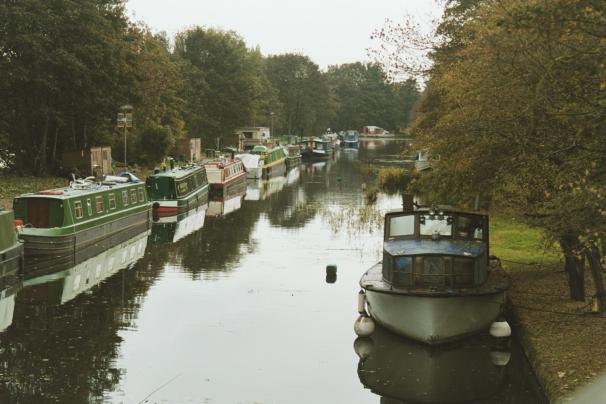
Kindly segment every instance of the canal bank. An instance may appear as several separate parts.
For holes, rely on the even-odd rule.
[[[585,301],[577,302],[570,300],[567,280],[562,257],[556,246],[547,245],[540,230],[534,229],[506,218],[497,216],[491,223],[492,253],[500,257],[504,267],[511,276],[512,286],[509,295],[509,313],[515,337],[519,340],[550,403],[564,400],[576,390],[592,381],[606,369],[606,348],[600,343],[606,336],[605,317],[591,314],[589,300],[594,291],[588,273],[586,281],[588,295]]]

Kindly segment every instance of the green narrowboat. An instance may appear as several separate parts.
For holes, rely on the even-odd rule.
[[[199,206],[207,204],[208,200],[209,187],[205,167],[196,165],[191,165],[155,173],[146,179],[146,186],[149,197],[152,202],[152,210],[154,218],[173,216],[179,215]]]
[[[260,156],[261,164],[260,163],[261,173],[261,178],[266,179],[277,176],[282,176],[286,171],[286,155],[283,148],[280,146],[272,148],[271,149],[265,146],[258,145],[252,149],[251,153]]]
[[[25,274],[34,274],[72,267],[83,261],[133,237],[150,228],[151,215],[149,202],[144,183],[138,181],[122,182],[125,178],[113,177],[113,181],[106,181],[99,183],[88,180],[72,181],[68,187],[20,195],[13,201],[16,222],[23,225],[18,235],[25,243]]]
[[[5,279],[13,278],[17,276],[21,270],[23,265],[23,244],[18,240],[16,231],[13,211],[0,209],[0,284],[4,284]]]

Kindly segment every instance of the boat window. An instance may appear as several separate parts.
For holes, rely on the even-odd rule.
[[[480,216],[457,216],[455,219],[456,237],[471,240],[483,240],[483,218]]]
[[[79,219],[83,218],[83,210],[81,201],[77,201],[73,203],[75,204],[74,205],[75,216],[78,220]]]
[[[406,215],[404,216],[398,216],[390,218],[389,227],[389,237],[394,237],[403,236],[414,235],[415,227],[415,215]]]
[[[422,271],[418,279],[418,283],[427,286],[446,286],[446,263],[447,257],[423,257]]]
[[[454,286],[470,286],[474,284],[474,261],[469,258],[461,258],[455,257],[453,260],[453,268]]]
[[[96,199],[96,213],[102,213],[104,210],[103,196],[97,196]]]
[[[88,216],[92,216],[92,204],[90,199],[88,199],[86,200],[87,210]]]
[[[123,205],[124,207],[128,206],[128,192],[126,191],[122,191],[122,199]]]
[[[111,193],[110,195],[109,193],[109,209],[112,210],[116,208],[116,201],[115,194]]]
[[[183,181],[182,181],[177,184],[178,195],[185,195],[188,191],[188,186],[187,182]]]
[[[135,189],[134,189],[132,190],[131,191],[131,203],[133,204],[137,202],[137,194]]]
[[[433,235],[438,234],[442,236],[452,236],[452,217],[448,216],[440,215],[421,215],[420,218],[420,235]]]
[[[393,258],[393,274],[392,281],[395,285],[404,286],[410,286],[412,282],[412,263],[413,265],[412,257],[406,256],[398,256]]]
[[[145,197],[143,188],[139,188],[138,191],[139,198],[139,202],[143,202],[145,201]]]

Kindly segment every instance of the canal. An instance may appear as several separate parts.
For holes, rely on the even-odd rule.
[[[246,196],[193,214],[178,223],[155,224],[151,235],[143,234],[74,268],[5,286],[0,295],[0,402],[12,403],[76,403],[97,402],[120,403],[359,403],[452,402],[536,403],[544,401],[532,373],[518,346],[513,341],[499,345],[483,336],[433,350],[378,329],[371,341],[357,341],[353,329],[360,275],[381,258],[383,211],[400,207],[400,197],[380,194],[375,205],[367,206],[362,192],[366,161],[399,154],[401,145],[399,141],[375,140],[365,141],[359,151],[338,151],[330,161],[304,164],[284,177],[265,183],[249,183]],[[338,266],[336,278],[325,274],[328,263]]]

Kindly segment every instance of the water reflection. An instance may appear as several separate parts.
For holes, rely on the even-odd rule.
[[[256,179],[248,179],[245,200],[250,201],[262,201],[274,194],[281,191],[287,183],[287,176],[277,176],[268,180]]]
[[[22,285],[21,281],[15,279],[10,283],[4,283],[3,288],[0,292],[0,333],[7,329],[11,325],[13,321],[13,317],[15,305],[15,297],[17,292],[21,289]]]
[[[0,337],[0,402],[38,403],[45,402],[87,402],[100,400],[106,391],[114,389],[123,373],[112,364],[118,353],[121,340],[118,336],[118,329],[132,325],[138,311],[139,302],[137,298],[149,287],[149,282],[140,283],[132,280],[138,276],[136,271],[122,271],[122,276],[113,276],[121,269],[131,267],[143,256],[149,232],[144,232],[130,240],[113,247],[67,270],[28,279],[14,299],[14,322]]]
[[[406,339],[378,327],[370,338],[357,338],[353,346],[360,359],[358,365],[358,376],[364,386],[381,397],[381,403],[400,403],[413,402],[417,403],[512,402],[542,402],[539,388],[528,371],[524,372],[524,359],[518,346],[509,341],[499,341],[487,335],[480,335],[442,346],[430,346]]]
[[[208,204],[204,204],[193,209],[185,213],[175,216],[165,217],[154,219],[150,240],[152,244],[170,243],[174,243],[191,234],[201,229],[204,225]]]

